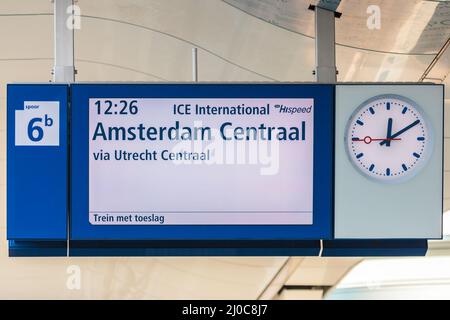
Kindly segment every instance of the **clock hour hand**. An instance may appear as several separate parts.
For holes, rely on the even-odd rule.
[[[392,131],[392,125],[393,119],[391,118],[388,119],[387,129],[387,133],[385,143],[386,141],[386,147],[390,147]]]
[[[392,135],[389,137],[392,139],[397,137],[415,126],[420,123],[420,120],[417,120],[415,121],[409,125]],[[380,142],[380,145],[383,145],[387,143],[386,139],[385,141]]]

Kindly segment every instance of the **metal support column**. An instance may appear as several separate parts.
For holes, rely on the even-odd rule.
[[[74,52],[74,38],[73,15],[73,0],[53,0],[54,4],[54,58],[53,81],[56,82],[75,82]]]
[[[310,6],[310,9],[315,11],[315,40],[316,68],[315,73],[317,82],[322,83],[335,83],[337,80],[337,75],[335,51],[335,18],[340,16],[340,14],[334,11],[317,6]]]
[[[192,72],[193,82],[198,82],[198,50],[197,48],[193,48],[192,51]]]

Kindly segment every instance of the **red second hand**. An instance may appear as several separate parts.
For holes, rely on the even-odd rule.
[[[372,138],[369,136],[367,136],[363,139],[352,139],[352,141],[361,142],[366,142],[364,143],[369,144],[373,141],[397,141],[402,139],[400,138]]]

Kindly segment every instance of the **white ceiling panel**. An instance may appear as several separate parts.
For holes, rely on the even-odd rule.
[[[53,21],[52,16],[48,15],[26,16],[2,16],[0,13],[0,37],[2,41],[0,56],[0,62],[6,59],[26,59],[49,58],[53,58]]]
[[[357,50],[346,47],[338,47],[336,53],[338,73],[338,81],[347,82],[373,82],[418,81],[421,76],[433,59],[433,56],[423,55],[409,55],[385,54],[374,52]]]
[[[391,1],[375,0],[343,0],[337,11],[343,12],[343,17],[337,21],[337,30],[336,41],[345,45],[376,51],[396,52],[402,54],[434,54],[438,52],[450,35],[450,29],[448,23],[450,16],[450,4],[436,1],[402,0]],[[368,6],[378,6],[380,10],[381,25],[380,29],[372,29],[367,27],[368,18],[372,13]]]
[[[311,290],[295,289],[285,289],[278,295],[276,299],[279,300],[321,300],[323,296],[324,292],[324,290],[316,289]]]
[[[146,1],[123,2],[102,0],[94,1],[79,0],[79,5],[83,16],[81,27],[76,33],[76,59],[100,60],[114,64],[133,68],[137,66],[144,71],[166,79],[186,81],[191,80],[191,48],[199,47],[200,80],[222,81],[226,80],[283,81],[313,81],[312,71],[314,63],[314,40],[283,30],[245,13],[221,1],[199,0],[182,0],[150,2]],[[100,49],[98,39],[104,39]],[[83,77],[80,70],[79,77]]]
[[[291,286],[301,285],[308,286],[332,286],[338,282],[354,265],[358,263],[361,259],[357,258],[324,258],[310,257],[302,260],[297,269],[286,282],[286,285]]]
[[[3,288],[0,292],[0,299],[29,299],[33,298],[46,299],[204,299],[255,299],[264,289],[266,284],[276,274],[286,258],[131,258],[72,258],[68,259],[40,258],[23,258],[15,259],[7,258],[6,251],[6,242],[1,241],[0,252],[0,282]],[[68,278],[67,269],[70,265],[80,269],[81,279],[81,285],[80,290],[69,290],[66,285]]]
[[[51,0],[19,0],[21,1],[15,0],[2,0],[0,3],[0,15],[7,14],[16,14],[18,13],[23,14],[36,13],[34,14],[43,13],[47,13],[52,12],[52,5]]]
[[[450,35],[449,21],[450,15],[450,6],[447,2],[431,1],[407,0],[386,1],[380,0],[342,0],[337,10],[343,14],[342,18],[336,21],[336,40],[338,45],[351,47],[371,51],[405,54],[432,54],[437,52]],[[315,4],[319,1],[296,0],[272,1],[268,0],[223,0],[237,9],[259,18],[274,25],[307,37],[314,37],[313,13],[307,10],[309,4]],[[381,22],[379,29],[367,28],[373,5],[379,8],[379,15]]]

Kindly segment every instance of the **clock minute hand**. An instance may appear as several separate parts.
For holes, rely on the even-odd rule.
[[[415,126],[420,123],[420,120],[417,120],[415,121],[409,125],[392,135],[389,137],[392,139],[397,137]],[[383,145],[388,142],[386,140],[381,142],[380,141],[380,145]]]

